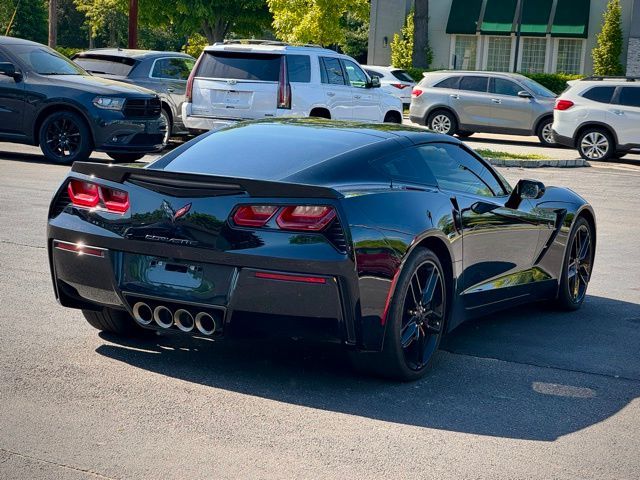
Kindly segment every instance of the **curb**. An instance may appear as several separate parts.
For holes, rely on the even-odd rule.
[[[547,160],[525,159],[500,159],[486,158],[493,166],[500,167],[540,168],[544,167],[555,168],[568,168],[591,167],[591,166],[585,159],[559,160]]]

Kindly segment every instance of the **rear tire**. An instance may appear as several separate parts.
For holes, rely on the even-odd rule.
[[[47,160],[59,164],[70,164],[76,161],[84,161],[88,159],[92,151],[92,137],[91,132],[85,121],[79,114],[69,111],[58,111],[45,118],[41,125],[38,133],[39,145]]]
[[[125,311],[118,310],[107,308],[100,311],[84,310],[82,312],[85,318],[90,325],[98,330],[122,336],[131,337],[142,336],[150,332],[139,326],[131,316]]]
[[[402,122],[402,115],[397,112],[393,111],[389,112],[387,112],[384,119],[384,123],[388,123],[401,124]]]
[[[107,155],[111,158],[117,162],[134,162],[144,157],[146,155],[143,153],[122,153],[108,152]]]
[[[457,136],[462,139],[471,137],[475,132],[463,131],[460,131],[456,132],[456,136]]]
[[[426,126],[434,132],[449,135],[454,135],[457,131],[457,120],[453,114],[444,110],[438,110],[429,115]]]
[[[552,127],[553,123],[553,118],[549,118],[542,121],[538,127],[537,131],[537,135],[541,144],[546,147],[553,147],[557,145],[554,139]]]
[[[165,121],[167,128],[166,132],[163,139],[163,149],[167,147],[170,138],[172,133],[172,127],[171,117],[167,110],[164,107],[161,111],[161,118]]]
[[[608,160],[614,155],[615,149],[615,143],[610,133],[602,128],[588,128],[581,133],[577,141],[577,148],[582,158],[587,160],[604,161]]]

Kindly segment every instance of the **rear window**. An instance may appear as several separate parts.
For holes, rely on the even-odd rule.
[[[622,105],[636,107],[640,107],[640,88],[636,87],[622,87],[620,94],[619,103]]]
[[[288,80],[291,82],[310,83],[311,79],[311,74],[310,57],[307,55],[287,55],[287,62]]]
[[[594,87],[582,94],[583,98],[602,103],[610,103],[613,95],[615,91],[615,87],[609,86],[604,87]]]
[[[91,55],[74,58],[74,62],[79,65],[90,73],[121,76],[128,76],[137,62],[131,58]]]
[[[395,70],[391,72],[393,76],[397,79],[401,81],[414,83],[413,82],[415,81],[413,79],[406,71],[402,70]]]
[[[279,80],[280,63],[281,55],[275,54],[264,54],[237,52],[227,52],[207,51],[203,56],[197,72],[197,77],[204,77],[226,79],[267,81],[276,82]]]
[[[451,77],[441,81],[434,86],[437,88],[442,88],[457,89],[459,83],[460,77],[455,76],[457,77]]]

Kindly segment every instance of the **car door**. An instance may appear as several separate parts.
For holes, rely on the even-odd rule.
[[[623,145],[636,146],[640,145],[640,85],[619,87],[618,91],[614,97],[613,101],[606,113],[607,123],[612,126],[618,138],[618,144]]]
[[[462,234],[462,274],[458,280],[458,288],[465,298],[465,308],[474,309],[489,303],[508,299],[514,293],[508,288],[503,288],[517,283],[517,275],[526,275],[532,268],[544,245],[553,232],[554,219],[536,211],[530,201],[522,201],[519,206],[508,205],[509,196],[508,187],[492,170],[462,145],[445,143],[434,143],[419,147],[421,154],[427,161],[438,183],[439,188],[450,197],[456,230]]]
[[[20,138],[25,136],[24,127],[25,96],[25,84],[23,79],[18,79],[6,75],[0,74],[0,136],[15,138]],[[18,72],[20,70],[19,66],[0,49],[0,62],[13,64]]]
[[[533,97],[529,98],[524,98],[517,95],[521,91],[527,91],[524,87],[511,80],[498,77],[494,77],[490,79],[489,87],[491,106],[491,114],[488,125],[496,128],[508,130],[531,130],[533,122],[533,109],[531,103],[535,101]]]
[[[458,89],[458,91],[450,95],[450,105],[454,110],[458,117],[459,122],[461,126],[485,126],[489,124],[492,113],[492,104],[490,95],[488,92],[488,82],[489,78],[486,76],[466,75],[461,77]]]
[[[346,74],[343,69],[340,59],[335,57],[319,57],[321,74],[321,81],[325,96],[326,105],[330,111],[332,119],[345,120],[349,120],[353,118],[353,103],[351,87],[348,83]]]
[[[151,69],[149,77],[153,85],[152,89],[157,92],[162,94],[171,106],[173,117],[178,119],[180,124],[182,123],[181,117],[182,105],[185,100],[186,84],[190,73],[195,63],[193,59],[180,57],[169,57],[156,59]]]
[[[344,70],[347,75],[347,79],[351,88],[353,103],[352,118],[356,120],[375,122],[380,122],[383,120],[382,113],[380,106],[380,91],[375,91],[369,87],[370,80],[361,68],[351,60],[343,59],[342,61]]]

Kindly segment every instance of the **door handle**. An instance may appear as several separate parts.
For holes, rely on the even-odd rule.
[[[459,95],[455,94],[450,94],[449,96],[454,99],[459,99],[460,97]]]
[[[334,97],[336,95],[335,92],[327,92],[327,96],[332,97]]]
[[[496,104],[501,104],[501,100],[499,99],[492,98],[491,101]]]
[[[354,95],[354,98],[356,99],[360,99],[363,97],[360,95]]]
[[[167,88],[167,91],[170,93],[172,93],[176,90],[173,88]]]
[[[620,116],[624,115],[624,112],[620,110],[612,110],[612,113],[616,115]]]

